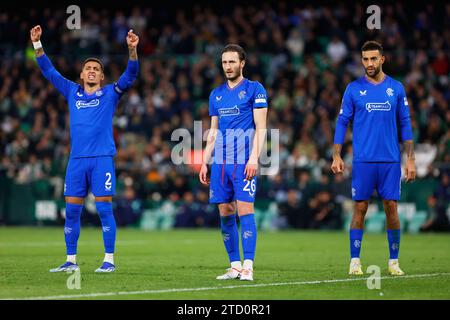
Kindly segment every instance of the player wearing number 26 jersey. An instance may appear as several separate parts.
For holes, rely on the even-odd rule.
[[[231,44],[225,47],[222,52],[222,67],[227,81],[212,91],[209,100],[209,113],[211,117],[211,128],[204,154],[202,167],[199,175],[201,183],[210,185],[210,203],[218,203],[221,219],[221,225],[224,244],[228,254],[231,266],[226,273],[216,278],[220,280],[236,279],[253,281],[253,264],[256,246],[256,229],[253,204],[255,200],[257,179],[258,159],[265,138],[267,110],[268,104],[266,91],[260,83],[243,77],[242,72],[245,63],[246,55],[244,50],[240,46]],[[240,256],[236,209],[238,214],[241,227],[241,235],[244,260],[242,266]],[[208,169],[207,164],[212,157],[210,182],[206,178]]]

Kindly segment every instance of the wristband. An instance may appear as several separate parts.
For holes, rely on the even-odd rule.
[[[42,48],[42,44],[40,40],[36,42],[32,42],[33,44],[34,49],[37,50],[41,48]]]

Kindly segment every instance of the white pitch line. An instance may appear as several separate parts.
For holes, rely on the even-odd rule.
[[[83,298],[101,297],[108,296],[134,295],[149,294],[187,292],[204,291],[228,289],[253,288],[260,287],[278,286],[301,285],[331,283],[347,282],[367,280],[369,277],[364,278],[355,278],[339,279],[290,282],[269,283],[242,285],[234,285],[210,287],[186,288],[179,288],[135,291],[128,291],[110,292],[85,294],[69,295],[42,296],[38,297],[11,298],[1,299],[0,300],[53,300]],[[450,276],[450,273],[436,273],[434,274],[420,274],[400,276],[394,277],[390,276],[380,277],[380,279],[388,280],[399,279],[422,278],[440,276]]]

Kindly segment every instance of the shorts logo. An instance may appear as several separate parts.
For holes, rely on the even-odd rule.
[[[222,234],[223,238],[224,243],[225,242],[230,240],[230,234],[226,233],[224,233]]]
[[[361,246],[361,241],[359,240],[355,240],[353,244],[355,248],[360,248]]]
[[[354,197],[356,194],[356,189],[354,188],[352,188],[352,196]]]
[[[245,231],[243,235],[243,238],[246,239],[247,239],[253,236],[253,235],[252,231]]]
[[[84,108],[97,107],[99,104],[99,99],[95,99],[88,102],[83,100],[78,100],[76,101],[76,105],[77,109]]]
[[[394,90],[392,88],[388,88],[386,91],[387,95],[391,97],[392,95],[393,97]]]
[[[240,114],[240,109],[239,109],[236,104],[233,108],[223,108],[218,110],[219,114],[220,117],[227,116],[235,116]]]
[[[72,228],[68,227],[65,227],[64,230],[64,234],[70,234],[72,232]]]
[[[213,198],[214,194],[213,190],[211,189],[210,188],[209,197],[210,199]]]
[[[368,112],[377,111],[389,111],[391,110],[391,106],[389,102],[390,101],[387,101],[383,103],[366,103],[366,108]]]
[[[103,226],[102,228],[103,232],[109,232],[110,230],[110,226]]]
[[[399,250],[399,244],[397,243],[392,243],[392,247],[391,245],[392,250],[397,251]]]

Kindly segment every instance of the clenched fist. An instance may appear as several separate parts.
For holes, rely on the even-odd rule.
[[[130,29],[127,35],[126,41],[129,48],[136,48],[138,44],[139,40],[139,37],[135,34],[134,34],[132,29]]]
[[[30,37],[32,42],[36,42],[39,41],[42,34],[42,30],[40,26],[41,25],[38,25],[34,27],[30,30]]]

